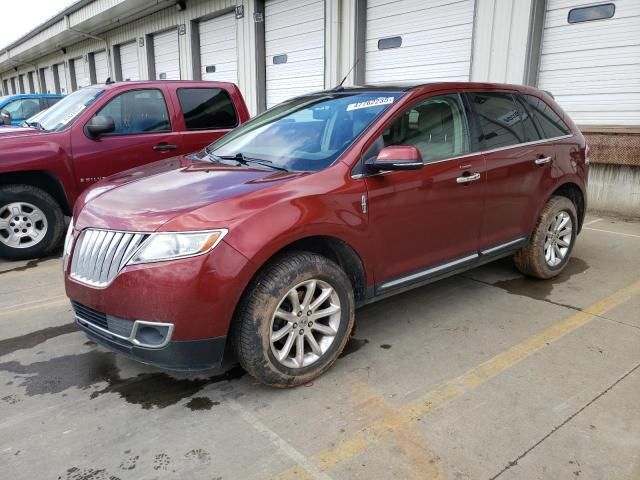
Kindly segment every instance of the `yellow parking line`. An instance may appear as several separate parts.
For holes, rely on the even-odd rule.
[[[39,303],[35,302],[27,302],[22,304],[14,305],[0,311],[0,316],[10,315],[51,306],[63,304],[70,302],[66,296],[61,296],[54,299],[49,299],[52,301],[47,301]]]
[[[317,454],[315,460],[324,472],[350,459],[363,451],[382,437],[403,427],[408,423],[415,421],[427,413],[437,410],[453,400],[459,398],[550,344],[583,326],[595,318],[640,294],[640,281],[636,281],[552,326],[484,362],[459,376],[439,386],[406,405],[379,419],[350,438],[339,441],[332,447]],[[296,468],[299,473],[300,465],[281,473],[277,478],[290,478],[289,472]]]

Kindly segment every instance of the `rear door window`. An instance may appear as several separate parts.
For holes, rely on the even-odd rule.
[[[513,96],[509,93],[476,92],[467,94],[477,121],[476,126],[479,130],[476,138],[483,143],[485,150],[508,147],[529,141],[524,123],[529,121],[521,105],[517,104]]]
[[[238,125],[238,120],[234,105],[229,95],[225,90],[216,88],[179,88],[177,93],[187,130],[229,129]]]
[[[161,92],[155,89],[129,91],[121,94],[108,102],[96,115],[100,116],[111,117],[115,125],[115,131],[108,135],[121,135],[166,132],[171,131],[166,103]]]
[[[522,95],[528,109],[533,115],[536,123],[541,131],[542,137],[546,139],[550,138],[554,138],[570,134],[571,132],[567,125],[553,109],[540,98],[530,95]]]

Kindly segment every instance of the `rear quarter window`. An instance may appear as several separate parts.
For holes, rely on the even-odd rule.
[[[542,136],[546,139],[558,137],[570,134],[571,132],[569,127],[553,109],[540,98],[530,95],[522,95],[525,101],[528,109],[532,112],[535,121],[541,131]]]
[[[238,125],[238,119],[234,105],[229,95],[225,90],[216,88],[182,88],[177,91],[178,98],[187,130],[229,129]]]
[[[483,92],[467,93],[475,115],[479,131],[474,134],[482,143],[485,150],[508,147],[529,141],[528,137],[531,133],[530,128],[524,125],[530,121],[521,105],[517,103],[510,93]]]

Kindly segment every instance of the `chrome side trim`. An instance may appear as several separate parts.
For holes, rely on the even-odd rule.
[[[526,241],[527,237],[525,236],[526,237],[521,237],[516,239],[496,246],[485,250],[480,251],[481,255],[487,255],[506,248],[521,242]]]
[[[378,286],[379,291],[414,281],[433,274],[470,261],[479,258],[478,253],[460,258],[438,266],[434,267],[399,278],[383,283]]]
[[[96,324],[85,319],[76,314],[75,317],[78,322],[84,325],[86,325],[107,335],[129,342],[138,347],[149,349],[159,349],[164,347],[169,343],[173,333],[174,328],[174,324],[170,323],[150,322],[138,320],[135,321],[129,337],[126,337],[112,332],[97,325]],[[147,326],[157,326],[168,327],[167,335],[162,344],[152,345],[145,344],[139,341],[135,338],[139,326]]]
[[[569,138],[574,137],[574,133],[562,136],[528,142],[487,150],[483,150],[458,156],[426,163],[425,162],[425,167],[430,165],[444,162],[453,161],[482,154],[488,154],[518,147],[542,144]],[[370,174],[363,173],[350,176],[353,179],[358,179],[392,173],[397,173],[397,171],[385,171],[380,173]]]

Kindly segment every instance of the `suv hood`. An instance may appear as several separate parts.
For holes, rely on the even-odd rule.
[[[233,200],[303,175],[303,173],[291,173],[225,165],[205,162],[182,156],[153,163],[139,168],[126,171],[103,180],[85,192],[75,205],[75,226],[79,230],[89,227],[134,231],[154,231],[173,218],[193,212],[193,223],[208,228],[224,226],[211,224],[213,219],[199,218],[196,209],[216,203]],[[225,217],[221,211],[220,220]]]
[[[0,126],[0,137],[5,138],[11,136],[34,135],[39,135],[47,132],[30,127],[10,126]]]

